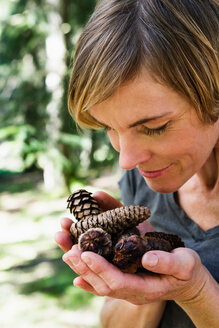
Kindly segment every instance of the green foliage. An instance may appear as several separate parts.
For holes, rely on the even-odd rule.
[[[45,149],[45,144],[40,142],[40,140],[36,138],[36,128],[31,125],[9,125],[11,126],[2,127],[0,130],[0,139],[1,145],[0,147],[2,155],[2,161],[4,160],[9,169],[13,169],[21,172],[31,168],[31,167],[35,166],[40,154],[44,153]]]
[[[9,16],[1,21],[1,36],[0,59],[0,87],[2,91],[0,103],[1,107],[1,126],[7,124],[17,124],[26,123],[34,126],[44,128],[47,117],[45,108],[50,99],[50,95],[45,86],[45,76],[46,78],[45,63],[46,54],[45,50],[46,30],[46,18],[44,10],[34,1],[8,1]]]
[[[71,59],[77,37],[91,14],[96,4],[96,0],[56,0],[52,1],[42,0],[8,0],[7,2],[0,0],[1,9],[0,18],[0,35],[1,39],[0,56],[0,91],[1,95],[0,102],[0,150],[3,156],[0,162],[0,169],[5,170],[23,171],[40,169],[45,172],[53,164],[53,179],[60,175],[64,177],[65,185],[69,187],[75,179],[81,179],[92,178],[100,174],[106,167],[111,167],[117,158],[116,152],[112,150],[108,139],[103,131],[88,131],[83,134],[79,133],[68,112],[67,105],[67,93],[70,73]],[[66,71],[55,71],[51,76],[50,59],[48,52],[48,41],[54,28],[55,23],[63,41],[64,53],[62,64]],[[48,76],[54,85],[54,78],[58,78],[57,87],[52,89],[48,83]]]

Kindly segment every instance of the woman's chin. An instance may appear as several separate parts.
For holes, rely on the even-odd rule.
[[[157,182],[153,180],[152,182],[151,179],[144,178],[144,179],[147,184],[149,188],[156,192],[161,193],[170,193],[175,192],[182,186],[175,183],[162,183],[157,181]]]

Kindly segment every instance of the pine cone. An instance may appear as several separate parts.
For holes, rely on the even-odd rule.
[[[136,226],[145,220],[150,216],[150,212],[148,208],[143,206],[125,206],[127,207],[122,207],[106,211],[97,215],[94,215],[82,220],[72,224],[70,230],[72,237],[74,243],[78,243],[78,239],[81,234],[92,228],[101,228],[111,235],[113,239],[114,238],[118,237],[124,230],[132,228]]]
[[[169,234],[162,232],[148,232],[141,238],[144,238],[146,240],[152,238],[159,241],[163,240],[164,241],[168,241],[170,245],[171,250],[170,251],[176,248],[181,247],[185,247],[185,245],[184,243],[178,235],[173,234]],[[154,247],[156,247],[155,245]],[[162,250],[161,248],[160,250]]]
[[[112,261],[113,264],[118,267],[121,271],[130,273],[134,273],[138,270],[137,269],[141,267],[141,259],[143,255],[145,252],[146,245],[145,241],[138,235],[135,234],[131,235],[127,235],[123,236],[123,234],[117,243],[114,248],[114,255]]]
[[[100,228],[91,228],[81,235],[80,236],[78,242],[79,249],[83,251],[91,251],[96,253],[106,258],[110,256],[112,252],[112,242],[111,237],[107,232]]]
[[[85,190],[81,189],[81,190],[76,191],[72,194],[71,194],[67,200],[68,203],[67,208],[71,209],[70,210],[70,214],[71,212],[77,220],[83,220],[88,217],[94,215],[99,214],[101,211],[99,205],[95,199],[91,196],[91,193]]]
[[[133,273],[137,272],[140,268],[141,272],[143,268],[141,263],[141,259],[144,253],[153,250],[160,250],[169,252],[178,247],[184,247],[184,244],[180,238],[176,235],[168,234],[160,232],[149,232],[144,235],[146,236],[141,236],[134,234],[133,235],[127,234],[122,235],[116,244],[114,248],[114,256],[112,262],[124,272]]]
[[[127,206],[118,208],[101,213],[100,208],[96,200],[92,197],[90,193],[85,190],[79,190],[70,195],[67,201],[70,211],[78,221],[71,224],[70,230],[72,239],[74,244],[79,243],[79,248],[83,251],[92,251],[101,255],[121,269],[124,272],[129,272],[133,273],[145,270],[141,264],[141,259],[144,253],[151,250],[161,250],[169,252],[178,247],[184,247],[182,240],[176,235],[168,234],[161,232],[147,232],[144,236],[140,236],[139,230],[135,227],[140,223],[150,217],[150,212],[148,208],[143,206]]]

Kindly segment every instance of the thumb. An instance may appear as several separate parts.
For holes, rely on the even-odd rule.
[[[123,204],[118,201],[118,200],[106,193],[101,191],[98,191],[94,193],[93,196],[99,204],[103,212],[104,211],[110,210],[112,209],[123,206]]]
[[[145,253],[142,259],[142,264],[144,268],[153,272],[161,274],[169,275],[181,280],[187,280],[191,279],[193,272],[195,266],[199,263],[201,263],[200,259],[197,253],[192,250],[185,248],[177,248],[170,253],[162,251],[152,251]]]

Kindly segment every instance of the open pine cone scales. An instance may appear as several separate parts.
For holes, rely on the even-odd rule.
[[[99,214],[101,211],[99,205],[95,199],[91,196],[91,193],[83,189],[82,189],[75,192],[68,197],[67,202],[68,203],[67,208],[69,208],[71,213],[73,214],[76,220],[79,220],[84,219],[95,214]]]
[[[136,226],[150,217],[150,210],[144,206],[127,206],[118,208],[101,213],[100,208],[96,200],[92,197],[90,193],[83,189],[73,193],[67,200],[70,211],[75,217],[77,222],[72,223],[70,230],[74,244],[78,243],[79,247],[82,251],[92,251],[101,255],[121,269],[124,272],[136,272],[142,269],[141,262],[141,258],[144,253],[150,250],[159,250],[170,251],[178,247],[182,247],[185,245],[178,236],[159,232],[150,232],[141,237]]]
[[[85,233],[88,229],[95,228],[101,228],[115,238],[121,233],[125,230],[132,228],[142,222],[150,216],[149,210],[147,207],[133,206],[128,206],[114,209],[95,215],[90,216],[82,220],[72,224],[70,231],[72,235],[73,239],[77,244],[80,234]]]

